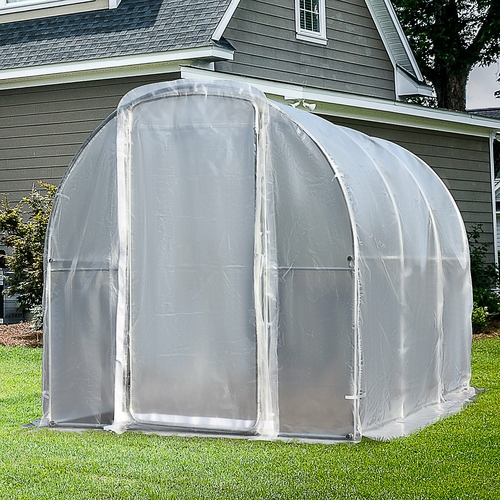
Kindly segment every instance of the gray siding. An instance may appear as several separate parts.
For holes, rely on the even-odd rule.
[[[334,123],[350,127],[372,136],[389,140],[398,144],[414,153],[431,166],[443,181],[450,191],[458,205],[467,227],[476,224],[481,224],[485,233],[484,240],[493,243],[493,235],[494,213],[492,201],[489,142],[487,138],[474,137],[464,135],[364,122],[349,119],[325,117]],[[493,258],[493,248],[489,257]]]
[[[0,197],[8,195],[10,201],[15,202],[28,193],[33,185],[39,180],[57,185],[61,179],[70,161],[81,145],[98,124],[115,110],[118,103],[125,93],[134,88],[144,84],[176,78],[178,75],[169,74],[146,77],[86,82],[62,85],[0,91]]]
[[[395,99],[394,70],[364,0],[326,0],[327,14],[327,34],[328,42],[326,46],[298,40],[295,36],[295,21],[294,0],[242,0],[223,35],[236,49],[234,61],[216,63],[217,71],[287,83],[292,83],[325,89],[389,99]]]

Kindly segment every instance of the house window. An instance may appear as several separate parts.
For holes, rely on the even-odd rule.
[[[295,0],[296,28],[296,35],[297,39],[323,44],[327,44],[326,31],[326,23],[325,0]]]
[[[54,15],[61,15],[92,10],[109,9],[116,8],[121,0],[0,0],[0,23],[43,17],[48,17]]]
[[[4,9],[10,11],[17,11],[21,9],[30,9],[39,8],[47,4],[55,4],[60,3],[60,0],[0,0],[0,9]]]

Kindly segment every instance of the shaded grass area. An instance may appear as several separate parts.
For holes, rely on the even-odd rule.
[[[458,415],[450,417],[407,438],[381,443],[365,439],[359,444],[327,445],[203,438],[169,437],[131,433],[116,435],[98,431],[68,432],[22,428],[21,424],[40,418],[41,349],[0,347],[0,498],[18,499],[92,499],[173,498],[177,499],[216,498],[288,498],[378,498],[382,499],[459,498],[500,499],[500,338],[487,338],[473,341],[473,385],[486,389],[475,402]]]

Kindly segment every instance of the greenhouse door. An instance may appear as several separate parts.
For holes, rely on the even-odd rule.
[[[257,420],[257,378],[255,318],[253,283],[255,204],[255,112],[251,102],[241,99],[226,99],[220,96],[195,95],[143,102],[134,108],[131,133],[130,183],[131,187],[130,294],[130,412],[136,423],[230,432],[251,432]]]

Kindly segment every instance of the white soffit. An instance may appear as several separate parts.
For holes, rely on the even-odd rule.
[[[421,73],[415,58],[392,5],[389,0],[365,0],[368,8],[372,16],[388,52],[395,66],[400,66],[419,81],[423,81],[423,77]]]
[[[272,99],[285,102],[306,104],[305,109],[314,109],[315,114],[355,119],[373,122],[418,128],[422,129],[464,134],[481,137],[490,137],[492,132],[500,129],[500,121],[466,113],[424,107],[406,103],[312,88],[289,84],[263,80],[181,66],[181,78],[187,78],[213,80],[219,79],[244,82],[258,88]]]

